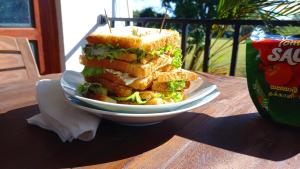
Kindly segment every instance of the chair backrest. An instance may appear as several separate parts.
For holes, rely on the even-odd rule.
[[[20,81],[32,79],[32,80],[36,80],[38,79],[40,75],[33,56],[28,39],[24,38],[17,38],[5,36],[0,36],[0,84]]]

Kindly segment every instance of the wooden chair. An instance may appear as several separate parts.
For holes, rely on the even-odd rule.
[[[13,82],[20,82],[26,80],[37,80],[40,76],[39,72],[37,67],[27,38],[19,38],[4,36],[0,36],[0,84],[8,83]]]

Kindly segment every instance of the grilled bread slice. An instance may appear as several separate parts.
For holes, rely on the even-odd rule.
[[[135,62],[139,59],[138,58],[136,54],[132,54],[126,53],[124,54],[123,54],[117,57],[116,59],[119,60],[127,62]],[[145,57],[140,59],[139,62],[142,64],[146,64],[150,62],[154,57],[155,56],[150,55],[146,55]]]
[[[136,48],[144,50],[148,52],[159,49],[171,43],[175,47],[179,47],[180,37],[178,31],[163,29],[160,33],[160,29],[150,28],[137,27],[133,26],[127,26],[129,27],[117,28],[113,28],[111,33],[107,30],[96,31],[90,35],[86,38],[87,42],[91,44],[108,44],[121,47],[122,48]]]
[[[189,88],[190,84],[190,80],[191,81],[199,79],[199,78],[198,74],[187,70],[181,69],[175,69],[175,70],[164,72],[160,72],[158,71],[154,73],[154,79],[152,83],[151,90],[158,91],[180,91]]]
[[[161,83],[157,81],[153,81],[151,88],[151,90],[156,91],[173,91],[173,90],[177,91],[181,91],[185,89],[189,88],[190,84],[190,81],[185,81],[185,85],[183,86],[179,86],[175,89],[170,88],[170,84],[169,86],[168,82],[163,82]]]
[[[197,80],[199,78],[197,74],[193,72],[179,69],[180,70],[174,70],[167,72],[161,72],[157,71],[143,78],[135,78],[128,75],[128,73],[124,73],[119,71],[117,71],[110,69],[105,69],[102,73],[85,77],[85,80],[90,83],[101,82],[101,79],[105,79],[122,86],[126,86],[136,90],[145,90],[151,87],[152,90],[157,91],[171,91],[176,90],[176,91],[185,89],[189,87],[190,83],[189,81],[193,80]],[[170,88],[170,82],[173,82],[173,87],[171,86]],[[180,81],[178,82],[175,81]]]
[[[166,65],[171,64],[172,60],[171,56],[166,55],[163,57],[158,57],[153,59],[149,62],[147,64],[135,63],[129,63],[124,61],[116,60],[111,60],[107,59],[97,60],[96,58],[90,59],[82,55],[80,57],[80,63],[88,67],[95,67],[111,69],[123,72],[128,74],[134,77],[143,78],[150,75],[155,71],[160,68]]]
[[[114,73],[113,72],[104,70],[104,72],[98,75],[86,77],[85,78],[86,81],[91,83],[100,82],[101,79],[106,79],[115,83],[123,86],[127,86],[136,90],[144,90],[150,87],[154,76],[150,75],[144,78],[127,78],[126,80],[126,76],[122,76],[122,72]]]
[[[100,80],[99,78],[99,83],[101,84],[111,92],[112,92],[118,96],[120,97],[124,97],[129,96],[133,93],[133,89],[122,85],[117,84],[113,82],[103,78],[101,78]]]
[[[177,69],[170,71],[166,72],[162,72],[158,71],[154,73],[154,80],[155,78],[157,82],[160,83],[172,81],[176,81],[181,80],[189,81],[196,80],[200,78],[198,74],[194,72],[183,69]]]

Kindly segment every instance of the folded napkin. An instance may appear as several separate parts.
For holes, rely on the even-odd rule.
[[[88,141],[92,140],[95,136],[97,129],[101,119],[87,112],[74,107],[65,98],[64,93],[60,85],[59,80],[53,80],[45,79],[37,82],[37,100],[39,108],[41,113],[40,113],[26,120],[30,124],[35,125],[45,129],[50,130],[58,134],[58,135],[63,142],[69,141],[70,142],[74,139],[79,139],[83,141]]]

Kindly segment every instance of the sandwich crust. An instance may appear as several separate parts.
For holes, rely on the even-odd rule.
[[[199,76],[197,73],[183,69],[177,69],[172,71],[166,72],[155,72],[154,76],[157,82],[161,83],[166,82],[179,80],[183,80],[188,81],[196,80],[200,77]]]
[[[151,88],[151,90],[156,91],[171,91],[171,88],[170,90],[167,82],[163,82],[161,83],[155,80],[156,81],[153,81]],[[178,88],[177,91],[181,91],[185,89],[189,88],[190,84],[190,81],[186,81],[186,84],[184,88]]]
[[[90,35],[86,38],[87,42],[91,44],[109,44],[123,48],[137,48],[142,49],[148,52],[159,49],[169,44],[171,44],[175,46],[175,47],[179,47],[179,45],[180,37],[178,31],[163,29],[161,33],[159,33],[159,29],[151,28],[131,27],[127,27],[123,30],[125,30],[123,34],[121,34],[122,30],[115,29],[111,29],[113,33],[105,32],[95,32]],[[132,29],[136,29],[142,33],[134,35]]]
[[[100,82],[101,79],[103,78],[113,82],[120,85],[127,86],[136,90],[144,90],[150,87],[154,76],[150,75],[144,78],[140,78],[133,81],[131,84],[127,85],[126,84],[124,80],[119,76],[110,72],[106,72],[105,70],[105,72],[100,74],[96,76],[85,77],[86,81],[91,83]]]
[[[123,48],[140,48],[142,45],[142,40],[140,37],[132,36],[117,36],[113,34],[107,34],[93,33],[86,38],[87,42],[91,44],[106,44],[117,45]]]
[[[117,84],[113,82],[103,78],[101,78],[100,80],[99,78],[99,83],[101,84],[110,91],[114,93],[119,97],[125,97],[130,96],[133,92],[132,88],[127,87],[122,85]]]

